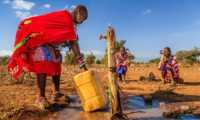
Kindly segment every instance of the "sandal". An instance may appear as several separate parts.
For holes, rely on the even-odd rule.
[[[40,97],[36,99],[35,104],[36,106],[43,110],[48,109],[50,105],[50,104],[45,97]]]
[[[53,95],[53,99],[54,101],[58,101],[60,98],[64,96],[65,95],[60,92],[59,91],[55,92],[55,94]]]
[[[65,102],[68,104],[72,101],[70,97],[69,96],[65,96]]]

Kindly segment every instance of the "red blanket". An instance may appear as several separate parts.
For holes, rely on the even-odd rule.
[[[76,40],[77,36],[74,29],[74,25],[71,14],[68,11],[65,10],[61,11],[53,12],[51,13],[42,15],[28,18],[21,22],[18,29],[16,34],[16,38],[14,46],[14,50],[8,64],[8,71],[17,79],[25,66],[28,71],[29,68],[29,63],[28,59],[23,56],[28,53],[29,49],[32,49],[38,46],[46,44],[59,44],[68,41],[72,40],[70,41]]]

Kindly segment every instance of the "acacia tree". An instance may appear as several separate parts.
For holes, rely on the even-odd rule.
[[[98,64],[102,64],[100,59],[96,59],[96,62],[94,63]]]
[[[135,56],[134,55],[128,48],[127,50],[129,59],[128,57],[129,61],[130,65],[132,63],[134,63]]]
[[[93,53],[90,53],[90,54],[86,56],[86,63],[90,65],[95,63],[96,57]]]
[[[177,60],[178,60],[182,62],[191,64],[195,63],[199,63],[200,61],[199,57],[200,59],[200,48],[194,48],[191,50],[182,50],[177,52],[176,54]]]
[[[76,59],[75,55],[72,50],[68,50],[70,51],[66,52],[64,59],[64,64],[71,65],[75,65],[76,63]]]
[[[116,41],[115,46],[115,52],[119,51],[121,47],[124,47],[126,42],[126,40],[118,40],[120,41]],[[130,63],[134,63],[133,62],[135,58],[134,54],[128,49],[126,49],[128,53]],[[102,65],[103,64],[107,64],[107,50],[106,48],[105,53],[102,59],[101,60]]]
[[[0,65],[6,65],[8,61],[9,56],[4,56],[0,57]]]
[[[149,63],[154,63],[158,64],[160,62],[160,58],[154,58],[150,60],[149,59]]]

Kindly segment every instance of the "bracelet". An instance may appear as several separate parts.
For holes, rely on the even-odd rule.
[[[83,58],[83,57],[84,56],[80,55],[75,58],[78,60],[79,60]]]

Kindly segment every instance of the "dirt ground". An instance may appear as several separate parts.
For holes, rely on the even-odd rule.
[[[141,95],[145,97],[156,97],[160,99],[167,99],[172,100],[178,102],[177,104],[186,104],[191,105],[200,106],[200,65],[184,66],[180,66],[180,75],[184,82],[181,84],[179,84],[175,87],[168,84],[163,84],[161,81],[159,70],[157,69],[157,65],[153,64],[152,65],[148,64],[133,64],[129,69],[127,75],[127,83],[121,83],[120,86],[122,93],[122,97],[129,95]],[[14,80],[7,74],[5,66],[0,66],[0,120],[8,119],[11,120],[35,120],[39,119],[44,118],[50,114],[54,114],[54,111],[42,111],[35,107],[34,104],[36,97],[37,93],[37,89],[35,77],[33,74],[26,74],[17,81]],[[76,94],[75,88],[73,86],[73,76],[80,72],[77,66],[63,66],[63,71],[61,79],[61,91],[65,94]],[[107,69],[103,66],[91,66],[91,69],[95,70],[101,74],[103,83],[106,88],[107,84]],[[46,92],[47,98],[50,99],[53,92],[53,87],[52,82],[50,76],[47,81],[47,85]],[[154,80],[148,80],[148,76],[151,71],[157,78]],[[200,110],[196,110],[200,112]]]

